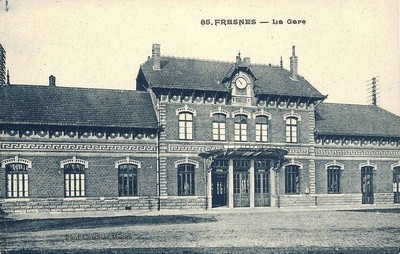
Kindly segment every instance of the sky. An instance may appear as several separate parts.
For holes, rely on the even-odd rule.
[[[259,1],[193,1],[171,0],[162,1],[92,0],[81,1],[19,0],[8,0],[8,12],[5,7],[6,0],[0,0],[0,41],[7,53],[7,66],[13,84],[48,84],[49,75],[57,76],[57,86],[91,87],[95,88],[134,89],[136,76],[140,66],[151,53],[152,43],[161,43],[161,55],[227,61],[233,61],[240,50],[242,57],[250,57],[252,63],[279,65],[281,55],[284,68],[288,69],[292,45],[296,46],[299,65],[299,74],[303,76],[324,95],[328,95],[327,102],[367,104],[371,101],[368,86],[372,77],[378,76],[378,105],[400,116],[399,49],[399,4],[397,0],[357,0]],[[200,21],[207,19],[214,23],[216,19],[255,19],[255,25],[202,25]],[[305,24],[287,24],[288,19],[305,20]],[[284,21],[282,25],[272,25],[273,19]]]

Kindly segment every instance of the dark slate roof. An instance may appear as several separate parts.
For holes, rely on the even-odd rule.
[[[8,85],[10,86],[0,87],[0,123],[7,124],[24,124],[78,126],[113,127],[130,128],[157,128],[157,120],[150,96],[149,92],[144,92],[125,90],[97,89],[62,87],[55,87],[32,85]]]
[[[316,132],[320,135],[338,135],[361,136],[388,137],[400,137],[400,117],[377,106],[369,105],[343,104],[331,103],[321,103],[316,108]]]
[[[161,70],[154,70],[152,67],[153,60],[151,58],[140,67],[146,79],[152,88],[168,88],[209,91],[218,91],[229,92],[228,86],[220,82],[225,78],[227,74],[232,73],[232,67],[235,68],[235,63],[231,62],[226,62],[170,57],[161,57]],[[308,97],[315,98],[326,98],[306,80],[299,75],[299,81],[294,81],[290,79],[290,72],[280,67],[268,65],[250,64],[249,67],[257,79],[255,83],[257,88],[256,93],[261,94]]]

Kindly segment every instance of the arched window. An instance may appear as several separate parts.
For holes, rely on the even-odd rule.
[[[340,167],[336,165],[331,165],[333,166],[328,166],[327,171],[327,192],[330,194],[339,194],[340,192],[340,173],[341,169]]]
[[[400,166],[397,166],[393,168],[393,185],[394,199],[394,203],[400,203]]]
[[[256,133],[256,141],[259,142],[267,142],[268,140],[268,117],[266,116],[261,115],[256,117],[256,123],[255,127]]]
[[[179,139],[182,140],[192,140],[193,138],[193,114],[188,112],[181,112],[178,117],[179,121]]]
[[[134,164],[122,164],[118,166],[118,182],[119,196],[137,196],[138,194],[138,166]]]
[[[247,141],[247,117],[246,115],[238,114],[240,115],[235,115],[235,117],[234,122],[235,120],[234,129],[234,140],[237,141]]]
[[[288,194],[299,194],[300,192],[300,187],[299,170],[299,166],[297,165],[289,165],[285,167],[285,193]]]
[[[76,163],[69,163],[64,165],[64,171],[65,193],[65,197],[84,197],[85,195],[85,166],[84,164]]]
[[[7,192],[7,197],[10,198],[24,198],[28,197],[28,165],[27,165],[23,163],[11,163],[5,165]]]
[[[212,126],[213,140],[216,141],[225,141],[226,139],[226,115],[219,113],[215,113],[217,114],[213,114],[213,121]]]
[[[294,117],[287,117],[286,120],[286,142],[289,143],[297,143],[298,141],[298,129],[297,125],[298,123],[298,119]]]
[[[178,195],[181,196],[186,196],[195,195],[195,165],[191,164],[182,164],[178,165]]]

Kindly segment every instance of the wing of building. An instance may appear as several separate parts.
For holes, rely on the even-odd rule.
[[[1,152],[0,209],[10,212],[110,210],[139,209],[170,209],[228,207],[268,207],[362,205],[400,205],[400,117],[374,105],[324,103],[325,96],[297,72],[298,60],[293,46],[289,71],[281,66],[252,64],[250,58],[237,55],[235,61],[227,62],[161,56],[160,44],[154,44],[151,57],[139,67],[135,90],[89,89],[57,86],[54,75],[49,77],[49,85],[28,85],[10,84],[9,77],[0,88],[0,146]]]

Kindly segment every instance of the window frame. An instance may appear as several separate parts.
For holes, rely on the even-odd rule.
[[[187,111],[183,111],[178,113],[178,136],[179,140],[193,140],[193,124],[194,114],[191,112]],[[190,116],[190,119],[187,117]]]
[[[178,196],[195,196],[196,191],[195,186],[195,173],[196,165],[191,163],[182,163],[177,165],[177,192]]]
[[[269,117],[265,115],[257,115],[255,118],[255,138],[256,142],[268,142],[268,135]],[[266,121],[260,121],[262,119]]]
[[[86,172],[85,174],[86,169],[86,165],[82,163],[76,162],[68,162],[70,163],[66,163],[63,165],[64,175],[64,197],[67,198],[74,198],[85,197],[86,195]],[[71,167],[71,165],[79,166],[79,170],[78,167],[72,169],[68,169],[67,167]],[[78,184],[79,188],[76,187],[78,182]]]
[[[139,185],[138,187],[139,180],[138,182],[139,174],[139,165],[132,163],[126,162],[128,163],[125,163],[119,164],[117,169],[118,171],[118,196],[121,197],[135,197],[139,196]],[[128,166],[132,166],[134,167],[127,169],[121,167],[126,167]],[[127,179],[126,184],[122,184],[125,183],[125,178]],[[123,172],[123,170],[127,171],[128,172]]]
[[[248,134],[247,136],[248,130],[248,116],[244,114],[236,114],[234,117],[234,141],[243,142],[249,141],[248,140]]]
[[[341,172],[342,168],[338,165],[331,165],[327,167],[327,193],[330,194],[341,194],[341,183],[340,185],[341,179]],[[337,186],[333,185],[335,181],[337,182],[336,185]]]
[[[286,165],[285,168],[285,194],[288,195],[293,195],[300,194],[300,166],[298,165],[294,165],[290,164],[292,165]]]
[[[227,116],[225,114],[221,113],[214,113],[212,116],[212,137],[213,141],[226,141],[226,120]]]
[[[294,116],[289,116],[285,118],[285,137],[286,143],[297,143],[299,142],[298,133],[298,126],[299,118]],[[294,123],[292,122],[295,121]]]
[[[8,163],[4,166],[6,178],[5,177],[6,185],[6,197],[11,199],[16,198],[29,198],[29,175],[28,170],[30,165],[16,161],[14,162]],[[18,168],[11,170],[10,167],[17,167],[17,165],[24,168]]]

